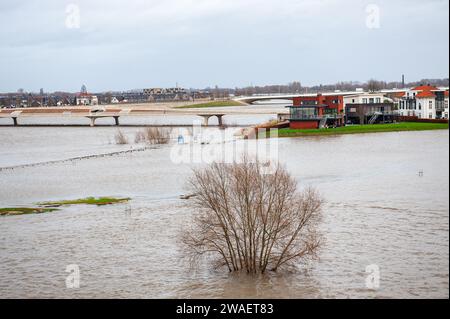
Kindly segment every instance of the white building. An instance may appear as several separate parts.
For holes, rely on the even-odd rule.
[[[76,100],[76,105],[90,106],[98,105],[98,97],[90,94],[88,93],[81,93],[77,95]]]
[[[449,113],[448,108],[448,90],[444,89],[440,89],[436,87],[428,85],[422,85],[410,90],[406,90],[404,95],[400,99],[398,104],[399,114],[403,116],[415,116],[421,119],[437,119],[448,118]]]
[[[424,91],[417,93],[415,97],[417,105],[418,112],[417,116],[420,118],[425,119],[435,119],[437,118],[436,113],[436,96],[433,92],[429,91]]]
[[[387,98],[381,93],[372,93],[362,92],[360,93],[356,93],[358,94],[344,96],[344,105],[351,104],[377,104],[384,103]]]
[[[447,119],[449,119],[449,91],[445,91],[444,96],[444,110],[442,118]]]

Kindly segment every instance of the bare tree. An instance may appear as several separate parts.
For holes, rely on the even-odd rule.
[[[380,91],[383,87],[383,83],[381,81],[377,81],[377,80],[372,79],[367,82],[367,90],[370,92],[375,92]]]
[[[162,128],[158,128],[152,127],[150,128],[146,128],[145,130],[137,132],[135,136],[135,143],[138,143],[145,142],[149,144],[165,144],[169,143],[171,130],[169,130]]]
[[[230,272],[243,271],[250,273],[264,273],[268,270],[276,271],[283,266],[288,266],[315,257],[321,242],[317,229],[323,201],[315,190],[309,189],[302,192],[297,192],[297,183],[282,166],[278,166],[272,174],[264,174],[264,165],[244,159],[242,163],[228,164],[213,163],[205,169],[195,171],[189,183],[192,193],[197,194],[193,199],[193,204],[197,211],[191,227],[183,232],[183,241],[185,249],[192,261],[197,261],[202,257],[211,258],[217,268],[226,267]]]
[[[137,133],[136,131],[135,138],[135,142],[136,144],[143,143],[147,140],[146,139],[145,132],[143,131],[138,131]]]
[[[115,140],[116,144],[120,145],[124,145],[129,143],[128,140],[127,136],[121,131],[120,130],[116,133],[115,138]]]

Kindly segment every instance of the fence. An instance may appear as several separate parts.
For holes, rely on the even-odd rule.
[[[416,116],[398,116],[397,120],[400,122],[413,122],[432,123],[447,123],[449,122],[448,119],[421,119]]]

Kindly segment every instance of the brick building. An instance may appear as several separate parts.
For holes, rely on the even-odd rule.
[[[342,95],[326,95],[318,94],[313,96],[302,96],[293,98],[293,105],[290,109],[290,128],[297,129],[315,129],[330,126],[344,126],[344,101]]]

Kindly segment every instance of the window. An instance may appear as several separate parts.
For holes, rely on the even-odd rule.
[[[352,99],[352,103],[354,104],[355,103],[355,99]]]
[[[317,101],[303,100],[305,101],[302,101],[301,105],[309,106],[312,105],[317,105]]]
[[[422,108],[422,107],[421,103],[419,103],[418,108],[420,111]]]
[[[376,103],[381,103],[381,98],[376,98]]]
[[[429,109],[433,109],[433,101],[429,101]]]
[[[291,118],[294,119],[306,119],[317,118],[318,114],[316,109],[314,108],[297,108],[293,107],[295,108],[291,108]]]
[[[362,98],[363,104],[367,104],[368,101],[367,98],[363,98],[363,100]]]
[[[429,119],[433,119],[433,114],[431,113],[429,113]]]
[[[374,102],[374,98],[370,98],[369,101],[370,104],[373,104]]]

